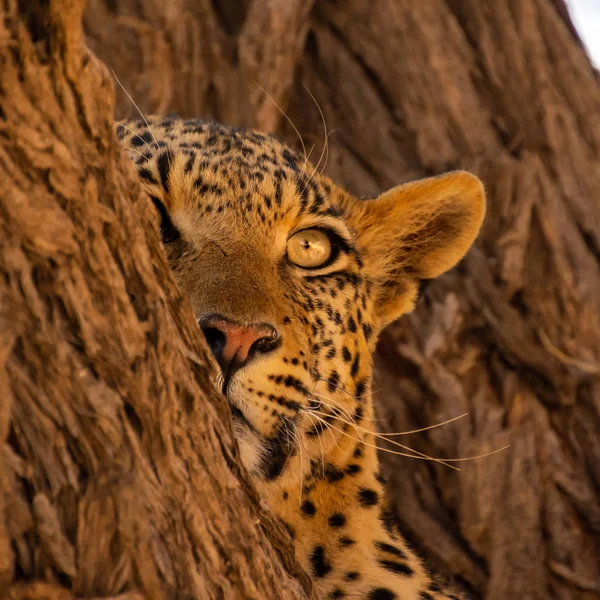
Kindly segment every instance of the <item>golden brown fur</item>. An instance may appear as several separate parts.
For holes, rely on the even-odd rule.
[[[154,117],[149,122],[131,121],[119,126],[118,133],[138,169],[143,185],[162,213],[165,248],[177,280],[190,299],[200,321],[213,313],[238,324],[266,323],[278,332],[278,346],[257,354],[230,378],[225,372],[220,382],[232,407],[242,459],[272,510],[286,523],[295,541],[297,556],[310,574],[322,598],[362,598],[370,600],[459,598],[437,583],[388,518],[373,434],[371,389],[372,355],[380,329],[413,307],[420,280],[438,276],[460,260],[475,238],[485,213],[483,186],[475,176],[461,171],[396,187],[376,199],[360,200],[345,192],[290,149],[272,137],[249,130],[238,130],[207,122]],[[296,232],[315,228],[327,233],[338,258],[323,268],[306,270],[291,263],[286,253],[287,240]]]

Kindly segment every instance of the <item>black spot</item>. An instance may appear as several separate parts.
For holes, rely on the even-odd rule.
[[[408,557],[404,551],[397,547],[390,544],[386,544],[385,542],[379,542],[375,541],[377,542],[373,542],[378,550],[392,554],[403,560],[408,560]]]
[[[287,491],[284,491],[283,494],[283,499],[286,500],[288,499],[289,495]]]
[[[282,422],[272,437],[267,438],[266,450],[261,457],[261,469],[266,479],[271,481],[279,477],[287,463],[290,456],[294,455],[297,450],[295,444],[293,437],[290,432],[295,430],[295,425],[291,419],[281,416]]]
[[[158,183],[153,174],[149,169],[145,168],[142,168],[138,170],[138,172],[139,176],[146,181],[152,184],[156,184]]]
[[[345,473],[351,475],[357,474],[357,473],[361,472],[362,469],[360,465],[356,464],[349,464],[345,469]]]
[[[361,445],[358,445],[355,449],[353,453],[353,457],[355,458],[359,458],[363,456],[364,455],[363,448]]]
[[[339,542],[340,546],[345,547],[351,546],[355,544],[357,542],[351,538],[347,536],[342,536],[339,538]]]
[[[328,463],[325,469],[325,473],[326,477],[329,482],[336,482],[340,480],[344,477],[344,472],[340,469],[332,464]]]
[[[309,429],[306,434],[309,437],[315,437],[319,436],[319,434],[323,432],[326,426],[326,424],[321,421],[319,421]]]
[[[184,168],[184,173],[189,174],[192,170],[195,159],[195,155],[191,155],[186,162],[186,164]]]
[[[328,598],[335,599],[344,598],[346,595],[344,591],[339,588],[336,588],[330,592],[328,596]]]
[[[375,476],[376,481],[377,481],[383,485],[387,484],[386,483],[386,480],[384,476],[383,478],[383,475],[379,473],[376,473]]]
[[[357,406],[353,414],[353,418],[354,422],[358,423],[362,420],[364,416],[364,412],[362,407],[361,406]]]
[[[412,576],[414,573],[413,569],[404,563],[397,562],[392,560],[382,559],[377,562],[384,568],[389,571],[397,574],[401,574],[407,576]]]
[[[369,592],[368,596],[368,600],[397,600],[397,595],[393,592],[386,588],[374,588]]]
[[[282,198],[282,189],[281,185],[278,180],[277,182],[276,180],[275,187],[275,200],[278,205],[281,206]]]
[[[363,396],[365,392],[367,385],[367,380],[365,379],[361,379],[356,385],[355,394],[355,398],[360,400]]]
[[[360,488],[358,494],[358,500],[360,504],[364,507],[368,507],[376,505],[379,497],[378,493],[374,490],[367,488]]]
[[[433,581],[429,584],[428,589],[430,591],[436,593],[442,593],[442,588],[438,583]]]
[[[334,528],[340,528],[344,526],[346,522],[346,517],[342,513],[336,512],[331,515],[328,520],[330,526]]]
[[[344,361],[349,363],[352,357],[352,356],[349,350],[345,345],[342,349],[342,356]]]
[[[348,320],[348,329],[353,333],[355,333],[357,330],[357,326],[355,321],[353,317],[351,315]]]
[[[316,512],[316,508],[314,504],[309,500],[306,500],[302,503],[301,507],[301,511],[305,514],[309,516],[313,516]]]
[[[292,388],[304,395],[308,397],[309,393],[303,384],[302,381],[295,377],[289,375],[282,379],[284,386]],[[274,381],[277,383],[281,383],[275,378]]]
[[[148,131],[144,132],[144,133],[136,135],[131,138],[130,143],[134,146],[138,147],[151,142],[152,138]]]
[[[351,375],[354,379],[358,371],[360,362],[360,356],[361,355],[357,354],[352,364],[351,369]]]
[[[315,577],[321,578],[326,576],[332,569],[331,564],[327,560],[325,554],[325,550],[322,545],[318,545],[314,547],[314,548],[312,553],[310,557],[310,561],[312,566],[312,570]]]
[[[419,596],[420,600],[434,600],[432,595],[427,592],[420,592]]]
[[[157,169],[158,169],[162,186],[166,192],[169,192],[169,181],[168,181],[170,165],[172,161],[173,157],[171,151],[167,150],[159,155],[157,162]]]
[[[340,378],[338,373],[336,372],[338,371],[333,371],[330,376],[328,380],[328,390],[331,392],[335,391],[339,386],[339,382]]]
[[[166,244],[178,240],[180,237],[180,233],[173,224],[163,203],[155,196],[149,196],[160,215],[161,219],[160,227],[161,241]]]
[[[346,573],[344,577],[346,581],[354,581],[360,578],[360,573],[357,571],[350,571]]]

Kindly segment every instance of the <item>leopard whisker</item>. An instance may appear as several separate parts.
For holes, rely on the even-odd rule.
[[[140,116],[144,122],[153,138],[157,148],[159,147],[158,142],[146,118],[132,97],[120,81],[117,76],[113,69],[111,69],[113,76],[121,88],[138,112]]]
[[[321,462],[322,472],[323,478],[325,475],[325,459],[323,443],[321,432],[317,431],[317,439],[318,437],[321,453]]]
[[[444,426],[468,416],[469,413],[464,413],[460,415],[439,423],[417,429],[400,432],[370,432],[378,434],[381,437],[392,437],[408,435],[427,431]],[[324,395],[313,392],[313,395],[319,397],[319,402],[327,406],[327,402],[322,399],[324,398],[336,405],[330,405],[331,408],[336,408],[345,414],[348,418],[354,422],[354,419],[349,411],[343,408],[342,405],[337,402],[332,398]],[[374,422],[377,420],[370,417],[367,419]]]
[[[123,122],[117,121],[113,122],[126,130],[135,136],[136,135],[137,135],[133,130],[122,123]],[[141,138],[144,142],[144,143],[148,148],[151,152],[153,150],[152,148],[147,141],[142,138]],[[136,152],[134,149],[127,147],[127,149]],[[143,153],[142,156],[144,156]]]
[[[426,460],[442,464],[456,471],[460,471],[460,469],[444,462],[444,460],[430,457],[426,455],[420,456],[403,452],[401,452],[380,447],[374,444],[371,444],[361,439],[352,436],[346,432],[329,424],[329,426],[343,435],[353,440],[378,450],[396,455],[419,460]],[[318,415],[312,415],[316,418],[323,421]],[[415,450],[409,448],[407,449],[416,452]],[[301,412],[309,412],[303,410]]]
[[[309,94],[313,100],[319,111],[322,121],[324,129],[324,146],[316,166],[310,176],[305,185],[305,190],[307,189],[308,185],[315,174],[316,173],[326,151],[328,146],[328,141],[327,128],[325,118],[322,110],[316,99],[305,84],[303,84],[304,87]]]
[[[298,441],[297,433],[295,427],[290,430],[288,427],[290,424],[288,420],[284,418],[283,422],[285,431],[288,436],[290,436],[293,442],[292,446],[289,451],[282,469],[282,473],[284,471],[287,465],[295,447]]]
[[[302,504],[303,489],[304,473],[304,468],[303,455],[302,453],[304,449],[304,445],[302,436],[298,436],[298,441],[300,442],[299,449],[300,449],[299,456],[300,463],[299,496],[299,508]],[[308,457],[308,452],[307,455]]]
[[[324,420],[324,425],[327,427],[328,431],[332,436],[332,438],[335,444],[337,449],[339,450],[339,445],[337,441],[337,439],[331,428],[331,424]]]
[[[344,394],[350,398],[356,401],[360,401],[364,398],[367,398],[367,393],[357,396],[352,394],[342,387],[337,384],[333,384],[334,389],[339,392]],[[331,382],[321,377],[317,377],[317,382],[322,382],[328,384],[326,385],[331,385]],[[376,393],[376,391],[372,391],[372,393]]]
[[[499,453],[509,448],[512,445],[508,444],[500,448],[483,454],[473,456],[465,457],[444,459],[444,461],[451,462],[464,462],[482,459]]]
[[[327,149],[324,162],[322,167],[320,171],[319,170],[319,175],[323,175],[324,172],[328,162],[329,154],[329,142],[327,145]],[[327,135],[328,138],[334,133],[342,130],[338,128],[339,129],[334,129],[330,131]]]
[[[326,427],[328,431],[332,436],[332,437],[337,449],[339,450],[339,445],[336,437],[333,432],[334,429],[331,424],[327,422],[327,420],[322,418],[312,412],[304,413],[308,416],[316,418],[319,421]],[[356,441],[363,441],[361,437],[361,440]],[[319,433],[316,434],[319,435]]]
[[[373,435],[376,438],[381,439],[389,443],[401,448],[406,451],[415,453],[414,458],[426,459],[444,464],[450,467],[451,465],[445,464],[445,459],[433,457],[395,441],[396,440],[389,440],[377,433],[369,430],[355,423],[342,419],[337,415],[328,415],[325,413],[316,413],[322,415],[331,416],[339,421],[365,433]],[[385,447],[380,450],[386,451]]]
[[[324,405],[332,409],[340,412],[346,416],[350,420],[354,422],[354,418],[351,412],[345,409],[341,404],[336,402],[333,398],[317,393],[313,392],[313,396],[317,397],[319,399],[319,403]],[[311,407],[314,408],[320,408],[318,407]]]
[[[285,112],[268,92],[255,80],[252,82],[259,87],[263,92],[271,101],[274,105],[290,124],[294,130],[298,137],[303,151],[304,157],[304,164],[305,166],[308,160],[307,155],[305,144],[301,135],[299,131],[295,125],[292,120]]]
[[[458,462],[465,462],[485,458],[503,451],[510,447],[510,444],[484,454],[474,456],[453,458],[443,458],[431,457],[427,455],[393,440],[386,439],[382,434],[368,430],[359,425],[340,419],[338,415],[323,413],[318,414],[330,416],[336,418],[342,422],[352,426],[365,432],[373,435],[377,438],[382,439],[387,442],[400,447],[406,450],[414,452],[424,458],[444,464],[450,467],[451,465],[445,463]],[[380,449],[385,451],[387,449],[381,448]]]
[[[139,155],[146,159],[148,158],[147,155],[140,151],[127,146],[123,146],[123,147],[125,150],[130,151]]]

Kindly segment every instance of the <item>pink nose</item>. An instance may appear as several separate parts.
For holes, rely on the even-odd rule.
[[[265,354],[275,349],[279,344],[279,336],[277,330],[271,325],[265,323],[241,325],[221,315],[210,315],[197,320],[211,350],[218,362],[224,375],[231,377],[234,371],[239,369],[255,356],[259,354]]]

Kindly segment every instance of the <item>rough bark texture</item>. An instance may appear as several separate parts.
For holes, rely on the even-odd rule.
[[[113,131],[114,96],[109,72],[85,49],[81,23],[82,1],[64,0],[34,3],[5,0],[0,51],[0,433],[3,446],[0,464],[0,599],[52,599],[117,597],[121,600],[172,598],[308,598],[297,578],[288,539],[270,519],[239,468],[226,403],[211,387],[212,370],[189,305],[174,285],[158,239],[156,216],[120,149]]]
[[[462,464],[462,472],[382,453],[392,498],[407,534],[431,561],[469,586],[476,598],[600,599],[600,179],[600,84],[560,0],[342,0],[272,2],[263,0],[89,0],[84,20],[89,45],[112,68],[143,112],[174,112],[276,131],[297,146],[294,130],[256,82],[290,115],[317,163],[325,139],[320,112],[304,85],[318,101],[330,133],[325,171],[356,194],[373,195],[401,181],[454,168],[471,168],[486,182],[490,211],[480,240],[461,267],[430,286],[416,312],[388,329],[381,340],[378,362],[378,407],[383,430],[400,431],[431,425],[468,411],[468,418],[410,438],[416,449],[437,456],[471,456],[512,444],[503,454]],[[94,99],[111,93],[105,85],[84,94],[77,89],[92,67],[63,69],[44,60],[42,80],[2,45],[3,61],[16,60],[30,92],[13,98],[12,126],[28,129],[2,132],[2,195],[9,181],[12,201],[2,203],[4,261],[2,299],[8,293],[11,321],[0,328],[0,360],[9,362],[2,397],[10,397],[15,425],[2,476],[25,501],[4,509],[9,518],[0,529],[0,582],[8,581],[14,564],[20,578],[50,572],[75,581],[78,592],[117,593],[133,580],[152,591],[155,579],[187,585],[202,597],[201,585],[228,586],[227,580],[199,581],[205,567],[225,574],[223,556],[212,552],[221,538],[242,548],[233,560],[231,585],[289,583],[275,561],[267,568],[248,548],[264,539],[250,519],[247,491],[237,484],[231,440],[218,399],[189,402],[205,384],[202,348],[185,325],[191,317],[170,285],[160,253],[145,254],[144,237],[151,229],[139,200],[132,206],[117,199],[138,194],[117,166],[112,141],[105,146],[108,113],[98,116]],[[191,503],[177,500],[199,492],[216,499],[227,487],[240,511],[235,522],[215,507],[190,517]],[[153,480],[163,482],[154,513],[127,489],[155,491]],[[23,98],[37,110],[46,94],[54,98],[39,118],[21,117]],[[101,502],[113,502],[120,524],[102,522]],[[117,116],[136,112],[126,95],[118,89]],[[72,511],[54,510],[75,501],[86,528],[76,527]],[[85,576],[72,575],[74,548],[86,567]],[[197,543],[210,559],[199,564],[192,548]],[[49,306],[43,292],[46,286],[59,291]],[[8,538],[16,540],[12,555],[2,549]],[[101,569],[91,553],[108,553]],[[7,428],[7,411],[3,402],[0,427]],[[90,420],[88,405],[105,416]],[[35,482],[35,472],[58,474]],[[155,528],[139,525],[143,513]],[[138,565],[167,565],[147,572]],[[35,532],[43,545],[33,552]],[[1,76],[3,95],[11,88]],[[84,162],[89,170],[71,168]]]
[[[510,443],[510,449],[493,457],[464,463],[459,474],[439,466],[382,454],[394,503],[408,534],[432,561],[467,584],[476,596],[492,600],[508,598],[600,599],[600,385],[600,85],[561,0],[429,0],[327,1],[317,2],[205,1],[145,2],[142,8],[127,0],[91,1],[85,24],[92,48],[111,66],[144,112],[175,112],[277,131],[295,146],[299,143],[287,120],[252,80],[264,88],[295,122],[316,163],[323,149],[324,134],[320,113],[304,86],[317,98],[330,133],[326,172],[358,194],[373,195],[403,180],[456,168],[473,169],[485,182],[489,195],[489,214],[479,242],[459,269],[431,285],[415,314],[390,327],[381,340],[378,362],[378,405],[383,429],[400,431],[434,424],[468,411],[467,419],[410,438],[417,449],[438,456],[474,456]],[[116,113],[123,115],[136,112],[122,92]]]

